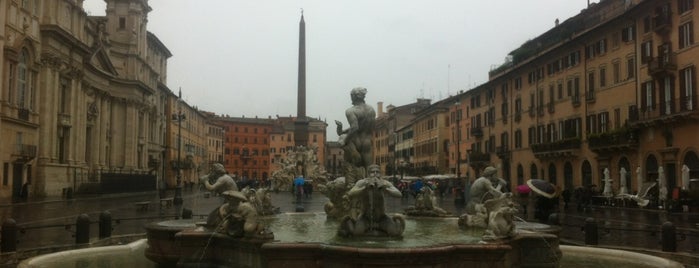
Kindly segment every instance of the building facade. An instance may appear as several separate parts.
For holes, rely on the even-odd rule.
[[[146,1],[108,0],[106,16],[88,16],[82,7],[82,1],[19,1],[9,0],[0,2],[3,21],[2,62],[2,137],[0,159],[3,164],[3,182],[0,195],[17,197],[22,194],[22,186],[26,185],[26,193],[37,195],[60,195],[67,190],[76,191],[101,181],[104,173],[145,174],[162,177],[162,172],[156,164],[163,163],[165,106],[168,92],[166,84],[167,59],[172,55],[155,35],[147,31],[147,15],[151,10]]]

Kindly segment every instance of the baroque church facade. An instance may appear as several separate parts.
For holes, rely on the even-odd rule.
[[[167,59],[173,55],[155,35],[147,30],[147,17],[151,10],[147,0],[107,0],[106,16],[89,16],[83,8],[83,0],[0,0],[0,75],[2,79],[0,86],[0,162],[2,166],[0,185],[0,197],[19,197],[28,194],[40,196],[58,196],[98,182],[103,174],[148,175],[159,181],[162,176],[166,147],[165,136],[174,95],[166,85]]]

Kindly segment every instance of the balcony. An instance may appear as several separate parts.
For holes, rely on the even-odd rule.
[[[648,63],[648,75],[655,77],[663,77],[667,76],[672,75],[676,72],[677,68],[676,55],[671,54],[669,55],[661,56],[649,59],[651,60]]]
[[[587,92],[586,97],[586,101],[587,103],[591,103],[595,102],[595,91],[593,90],[591,90]]]
[[[17,162],[28,162],[35,158],[37,155],[37,146],[35,145],[23,144],[16,144],[15,147],[16,145],[14,152],[13,151],[13,156],[18,158]]]
[[[507,146],[498,146],[496,149],[496,154],[499,158],[504,159],[509,159],[510,151],[509,147]]]
[[[481,163],[485,162],[489,163],[490,161],[490,155],[489,153],[475,152],[472,152],[468,153],[468,160],[470,164],[477,163]]]
[[[27,109],[21,108],[17,110],[18,112],[18,116],[17,114],[18,119],[26,121],[29,121],[30,117],[30,111]]]
[[[471,135],[475,137],[480,138],[483,136],[483,131],[481,127],[475,127],[471,128]]]
[[[656,33],[661,35],[666,34],[667,34],[672,31],[672,18],[670,12],[663,14],[656,14],[653,18],[653,29]]]
[[[576,107],[580,105],[580,96],[578,95],[575,95],[571,96],[571,101],[574,107]]]
[[[634,105],[629,108],[629,120],[632,126],[637,127],[644,127],[668,124],[671,123],[686,123],[688,119],[699,119],[699,110],[697,106],[697,96],[683,96],[683,97],[645,107],[638,108]]]
[[[557,141],[545,143],[531,145],[531,149],[535,156],[540,159],[553,159],[565,157],[570,157],[574,155],[575,151],[580,149],[581,145],[581,139],[577,138],[569,138]]]
[[[588,135],[588,145],[591,150],[598,154],[611,153],[623,151],[635,151],[638,147],[638,134],[634,131],[628,128],[619,129],[602,133],[596,133]]]

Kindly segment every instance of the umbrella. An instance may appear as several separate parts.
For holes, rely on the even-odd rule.
[[[516,187],[517,192],[521,194],[527,194],[531,192],[531,188],[528,185],[524,184]]]
[[[547,198],[553,198],[557,195],[556,187],[552,184],[546,181],[539,179],[531,179],[527,181],[527,184],[532,191]]]

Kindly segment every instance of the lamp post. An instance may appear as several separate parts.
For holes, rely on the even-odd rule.
[[[173,199],[173,205],[182,205],[183,201],[182,196],[182,188],[181,167],[182,163],[181,158],[181,145],[182,141],[181,132],[181,124],[185,117],[182,112],[181,101],[182,103],[181,92],[181,87],[178,94],[177,109],[178,109],[177,114],[173,114],[173,120],[177,120],[178,124],[178,134],[177,147],[178,151],[177,154],[176,177],[177,175],[176,184],[175,195]]]

